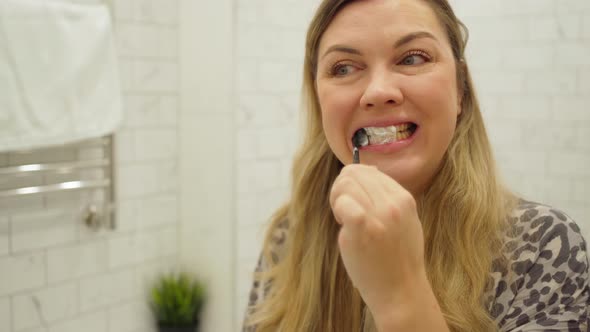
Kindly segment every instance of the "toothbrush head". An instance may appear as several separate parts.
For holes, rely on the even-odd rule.
[[[365,129],[361,128],[361,129],[357,130],[353,136],[352,141],[353,147],[353,163],[355,164],[359,164],[360,162],[360,157],[359,148],[365,146],[369,145],[369,138]]]
[[[358,148],[363,147],[369,145],[369,138],[365,129],[361,128],[362,129],[357,130],[353,136],[352,141],[354,147],[358,149]]]

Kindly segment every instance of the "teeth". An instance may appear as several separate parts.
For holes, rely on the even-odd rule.
[[[405,139],[411,136],[410,128],[414,125],[407,123],[396,126],[382,127],[368,127],[360,129],[356,132],[353,138],[353,146],[360,147],[370,145],[379,145],[386,144]]]
[[[370,145],[374,145],[385,144],[397,141],[398,128],[395,126],[391,126],[387,127],[372,127],[364,128],[368,136]]]
[[[400,140],[406,139],[412,135],[409,130],[413,125],[409,123],[405,123],[397,126],[381,127],[372,127],[364,128],[369,138],[369,144],[374,145],[385,144],[394,142]]]

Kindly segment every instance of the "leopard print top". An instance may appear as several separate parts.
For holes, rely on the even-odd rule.
[[[485,296],[488,310],[497,323],[500,332],[549,331],[590,332],[590,319],[589,310],[590,302],[589,267],[586,244],[576,223],[564,213],[545,205],[522,200],[511,216],[513,229],[507,237],[506,247],[510,273],[499,264],[494,264],[491,275],[495,287]],[[277,262],[283,254],[288,228],[287,222],[282,222],[274,233],[273,261]],[[255,280],[251,291],[246,317],[251,314],[254,306],[262,301],[269,290],[270,284],[262,286]],[[262,271],[267,267],[267,263],[260,259],[256,271]],[[255,327],[244,326],[242,332],[255,332]]]

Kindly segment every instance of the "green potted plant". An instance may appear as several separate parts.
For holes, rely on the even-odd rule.
[[[158,327],[159,332],[193,332],[198,331],[200,320],[200,316],[205,300],[205,289],[203,284],[195,277],[187,273],[171,273],[163,275],[157,279],[151,289],[150,298],[150,305],[155,317]]]

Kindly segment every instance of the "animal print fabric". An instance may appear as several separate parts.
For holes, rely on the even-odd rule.
[[[536,203],[523,201],[514,212],[511,221],[513,233],[508,235],[506,245],[511,273],[495,266],[491,275],[494,282],[494,289],[491,293],[488,309],[502,331],[552,331],[587,332],[590,318],[588,314],[589,296],[589,279],[587,245],[576,223],[561,211]]]
[[[506,255],[509,262],[510,273],[499,264],[494,264],[491,275],[494,287],[485,295],[488,310],[497,323],[501,332],[549,331],[554,332],[590,332],[590,323],[589,308],[590,303],[589,266],[586,243],[576,223],[564,213],[548,206],[522,200],[511,216],[512,231],[508,234],[506,242]],[[283,254],[288,225],[285,221],[275,229],[273,235],[272,261],[277,262]],[[246,317],[251,314],[254,306],[262,301],[270,288],[270,284],[261,285],[256,279],[251,290]],[[264,271],[268,266],[264,259],[259,259],[256,271]],[[255,327],[244,326],[242,332],[255,332]]]

